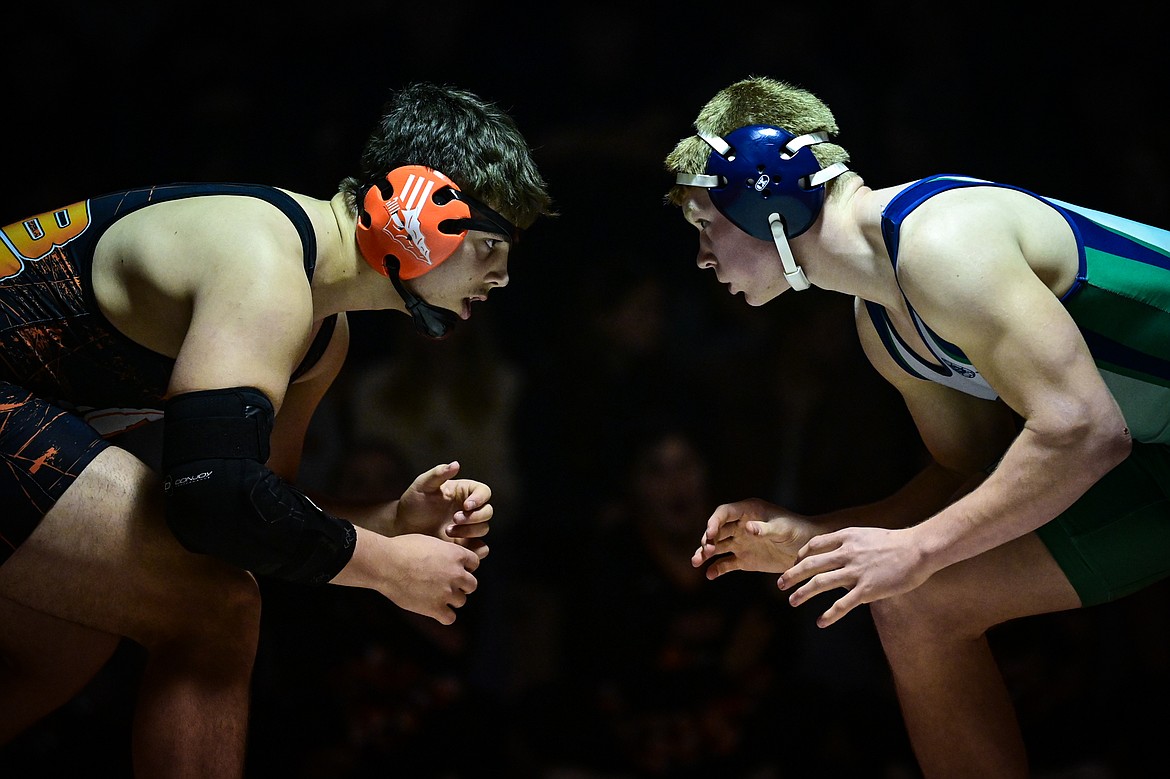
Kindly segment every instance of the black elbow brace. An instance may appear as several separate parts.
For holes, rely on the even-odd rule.
[[[167,524],[180,543],[190,551],[211,555],[258,574],[313,584],[330,581],[351,559],[357,537],[352,524],[328,514],[266,467],[275,412],[267,396],[252,387],[187,392],[169,399],[164,410],[163,469]]]

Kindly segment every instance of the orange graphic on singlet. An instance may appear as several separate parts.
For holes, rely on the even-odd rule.
[[[38,261],[50,253],[57,247],[62,247],[84,232],[89,224],[88,201],[82,201],[63,208],[48,212],[5,226],[0,232],[3,248],[0,252],[0,280],[20,274],[25,262]]]
[[[28,469],[30,474],[34,474],[50,459],[57,454],[59,450],[55,446],[49,449],[32,463]]]

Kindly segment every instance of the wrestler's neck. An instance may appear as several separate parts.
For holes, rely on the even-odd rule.
[[[869,299],[885,287],[891,275],[880,228],[881,212],[883,204],[875,191],[865,185],[861,177],[855,174],[846,174],[826,199],[820,216],[808,231],[792,240],[792,247],[797,259],[816,286]]]
[[[398,300],[390,281],[371,268],[360,253],[356,240],[356,217],[348,207],[344,194],[339,191],[330,201],[320,201],[320,222],[326,229],[318,229],[317,263],[312,283],[315,319],[320,319],[333,314],[348,311],[384,309],[391,298]]]

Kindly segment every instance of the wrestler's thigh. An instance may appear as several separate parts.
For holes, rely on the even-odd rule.
[[[4,657],[7,664],[24,669],[38,667],[56,669],[73,665],[88,668],[91,675],[113,655],[120,642],[120,637],[47,614],[0,597],[0,656]]]
[[[1078,595],[1048,549],[1035,533],[1030,533],[977,556],[954,564],[937,572],[920,587],[883,605],[881,601],[873,604],[875,619],[880,620],[896,612],[901,618],[928,619],[941,629],[952,632],[958,629],[978,636],[992,626],[1017,618],[1078,608],[1081,604]]]
[[[255,583],[249,574],[212,558],[187,552],[175,540],[164,522],[161,487],[157,475],[130,453],[111,446],[99,454],[64,493],[24,543],[0,567],[0,595],[29,608],[100,631],[145,642],[205,617],[212,620],[217,610],[231,608],[234,599],[256,597]]]

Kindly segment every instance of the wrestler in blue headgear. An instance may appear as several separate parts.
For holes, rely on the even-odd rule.
[[[843,161],[822,168],[812,151],[812,146],[828,141],[828,133],[821,131],[798,135],[779,127],[768,125],[748,125],[736,129],[723,137],[701,133],[697,135],[712,148],[703,174],[676,174],[676,185],[707,187],[714,207],[740,229],[757,238],[774,241],[780,256],[786,280],[794,291],[806,289],[809,283],[803,271],[796,263],[787,240],[805,232],[815,220],[824,202],[826,182],[849,169]]]

